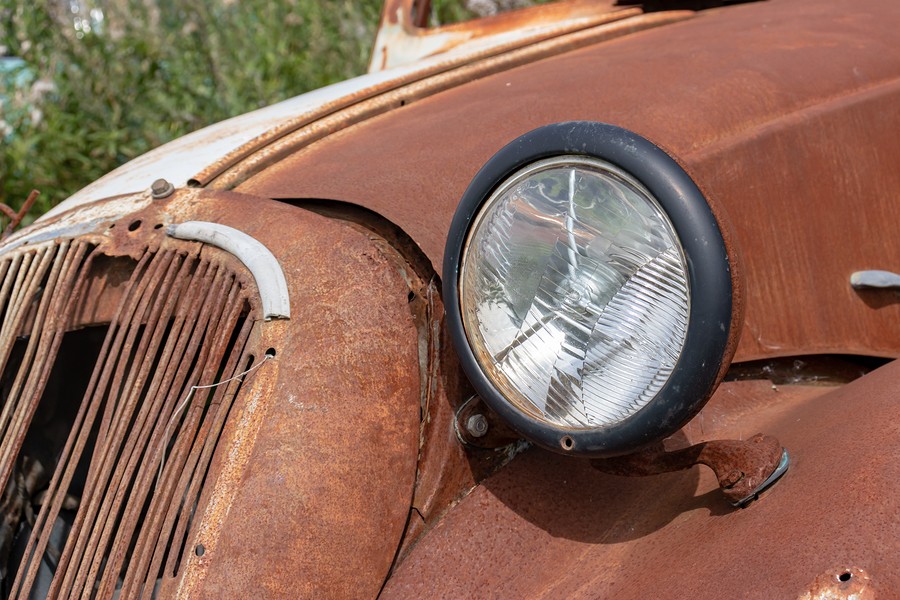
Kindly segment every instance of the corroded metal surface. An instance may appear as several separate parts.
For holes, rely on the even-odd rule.
[[[395,225],[358,207],[339,203],[303,201],[296,204],[357,228],[368,237],[387,255],[396,257],[409,288],[408,306],[419,328],[420,402],[421,415],[415,489],[412,500],[407,527],[396,560],[401,560],[422,534],[437,523],[446,510],[471,490],[476,484],[511,460],[522,449],[521,444],[481,450],[464,447],[458,440],[455,425],[455,412],[473,392],[460,367],[452,345],[448,342],[443,305],[439,294],[440,284],[427,260]]]
[[[384,90],[382,94],[370,96],[352,104],[349,98],[340,100],[347,108],[330,112],[323,111],[315,118],[305,116],[279,125],[226,156],[191,179],[192,185],[208,186],[214,189],[231,189],[258,172],[312,143],[354,125],[397,110],[468,82],[586,45],[619,37],[690,18],[694,13],[690,11],[670,11],[668,12],[632,16],[619,20],[609,17],[611,22],[495,55],[495,51],[485,52],[456,61],[447,58],[443,67],[424,74],[406,85]]]
[[[1,560],[10,573],[10,597],[74,597],[88,594],[107,599],[121,585],[126,596],[156,585],[165,553],[167,572],[177,573],[186,529],[192,520],[200,486],[239,382],[197,394],[184,393],[198,383],[244,370],[253,353],[245,344],[254,325],[253,285],[242,277],[240,266],[227,255],[201,252],[197,245],[161,239],[152,226],[132,217],[122,223],[96,223],[93,232],[72,240],[66,237],[36,241],[36,237],[3,254],[3,271],[18,282],[11,287],[4,282],[6,309],[2,330],[26,344],[25,355],[10,364],[4,356],[4,381],[15,381],[4,393],[1,477],[7,478],[15,464],[40,464],[44,481],[27,495],[29,507],[38,491],[43,498],[17,540],[24,558],[16,561],[6,552]],[[93,333],[81,331],[84,316],[102,316]],[[61,541],[56,533],[65,521],[69,514],[68,533]],[[17,315],[31,315],[25,329]],[[5,525],[12,525],[16,515],[6,514]]]
[[[630,455],[605,459],[592,460],[591,464],[601,472],[623,476],[649,476],[688,469],[697,464],[702,464],[711,468],[726,499],[732,504],[738,506],[751,499],[776,472],[784,455],[783,447],[773,436],[757,434],[746,440],[717,440],[705,441],[682,449],[668,450],[660,444]]]
[[[878,597],[876,584],[865,570],[855,567],[839,567],[827,571],[816,578],[806,591],[797,596],[797,600],[874,600]],[[894,594],[885,594],[881,597],[889,597]]]
[[[160,579],[162,594],[183,597],[243,597],[250,588],[267,597],[375,596],[391,568],[396,568],[384,597],[527,597],[532,596],[701,597],[784,597],[847,589],[844,573],[897,595],[898,501],[892,494],[899,438],[893,417],[900,367],[891,365],[842,388],[815,388],[756,381],[725,383],[712,402],[679,435],[692,442],[764,432],[776,434],[797,461],[785,479],[746,511],[732,511],[720,496],[715,475],[695,469],[637,481],[598,473],[586,463],[531,450],[479,485],[480,480],[522,448],[465,451],[455,436],[455,411],[470,392],[446,344],[433,283],[416,279],[398,252],[374,232],[257,197],[183,189],[167,199],[151,201],[149,192],[64,215],[58,225],[73,236],[103,225],[124,256],[136,256],[147,238],[172,223],[193,219],[222,222],[260,239],[283,263],[297,316],[253,329],[246,343],[258,356],[270,347],[276,354],[236,395],[205,482],[183,488],[201,494],[190,526],[159,507],[147,514],[154,528],[171,525],[187,542],[179,575]],[[891,297],[859,294],[848,287],[849,272],[894,266],[877,262],[900,253],[895,227],[900,125],[895,3],[776,1],[718,11],[667,28],[645,29],[689,16],[687,12],[625,19],[510,52],[449,60],[342,95],[278,121],[278,125],[197,174],[197,183],[286,199],[336,199],[363,205],[402,227],[439,267],[447,225],[467,182],[490,155],[520,133],[555,120],[594,119],[629,127],[672,150],[711,198],[746,274],[746,325],[738,359],[817,352],[866,352],[900,356],[900,303]],[[101,553],[89,554],[93,538],[123,547],[112,531],[121,497],[108,506],[99,498],[86,505],[105,525],[85,533],[70,554],[81,561],[64,588],[88,590],[105,562]],[[105,322],[126,297],[119,268],[109,268],[92,285],[106,300],[72,313],[73,324]],[[164,556],[164,542],[140,541],[140,582],[151,586],[154,564],[172,572],[177,559]],[[186,464],[202,456],[201,450],[176,442],[175,455]],[[117,481],[136,472],[106,467],[102,476]],[[10,238],[7,245],[41,242],[25,233]],[[140,516],[129,507],[122,526],[134,528]],[[109,593],[116,580],[105,576],[98,584]],[[22,317],[23,328],[40,321],[36,314]],[[856,210],[847,198],[864,200],[865,211]]]
[[[419,323],[409,304],[412,283],[402,257],[369,231],[279,203],[238,194],[185,190],[149,203],[138,197],[82,208],[46,224],[48,231],[76,233],[76,241],[42,239],[41,230],[22,231],[4,245],[41,268],[11,289],[32,286],[52,273],[76,273],[57,291],[50,275],[41,306],[22,303],[21,318],[8,319],[2,331],[13,341],[24,326],[39,331],[50,321],[49,335],[31,336],[43,361],[34,368],[44,373],[56,352],[51,348],[68,329],[96,323],[118,323],[101,355],[112,357],[89,392],[38,519],[27,552],[43,555],[56,514],[69,502],[68,487],[80,456],[91,456],[88,481],[50,591],[53,598],[95,593],[104,599],[120,588],[124,598],[157,588],[163,597],[244,597],[251,588],[270,598],[376,596],[392,565],[405,528],[415,484],[420,402]],[[166,235],[166,226],[190,220],[214,221],[241,230],[270,249],[284,270],[292,302],[291,320],[263,322],[250,275],[236,257],[200,243],[175,240]],[[17,431],[25,432],[36,402],[7,403]],[[38,576],[38,560],[22,566],[16,586],[24,592]],[[7,435],[1,465],[12,465],[23,432]],[[183,385],[204,384],[233,373],[236,380],[185,396]],[[45,375],[28,377],[26,397],[39,398]],[[107,388],[121,389],[122,402],[105,402]],[[333,557],[354,555],[350,572]]]
[[[571,0],[540,5],[461,23],[427,29],[422,22],[428,15],[428,3],[414,0],[388,0],[383,4],[381,20],[369,64],[370,73],[415,62],[424,58],[454,50],[458,52],[502,48],[507,50],[627,16],[638,14],[640,9],[618,7],[612,0]]]
[[[271,598],[374,596],[382,585],[402,535],[413,490],[419,418],[418,332],[407,302],[410,289],[399,268],[363,231],[308,212],[255,199],[204,201],[195,219],[215,215],[216,221],[243,229],[271,249],[282,264],[291,294],[292,320],[267,323],[268,331],[259,342],[276,350],[278,370],[262,371],[242,401],[236,404],[223,437],[229,451],[218,454],[211,468],[222,477],[206,487],[200,505],[205,513],[191,545],[202,545],[204,552],[190,554],[187,574],[177,591],[180,597],[243,597],[252,588]],[[335,556],[354,556],[352,571]],[[258,219],[248,220],[245,211],[251,206]]]
[[[649,478],[624,478],[595,472],[587,462],[564,458],[535,449],[526,453],[472,492],[420,541],[387,584],[383,598],[533,597],[560,596],[574,598],[794,598],[811,589],[821,574],[864,571],[886,598],[900,593],[900,574],[897,569],[900,499],[890,492],[900,472],[894,457],[900,449],[900,431],[894,416],[900,381],[900,364],[890,364],[843,387],[779,386],[775,391],[768,382],[726,382],[686,435],[692,441],[702,425],[703,437],[738,437],[759,429],[777,435],[796,460],[786,476],[747,509],[733,509],[721,496],[713,473],[701,468]]]
[[[274,197],[339,199],[366,206],[403,227],[439,269],[448,225],[468,182],[493,153],[520,134],[547,123],[576,119],[603,121],[626,127],[662,145],[678,157],[731,223],[734,243],[744,266],[746,319],[736,359],[828,352],[900,355],[900,306],[895,297],[866,297],[849,287],[849,274],[862,269],[893,268],[884,262],[900,252],[900,239],[892,232],[897,216],[896,190],[900,188],[900,139],[893,133],[900,128],[900,68],[895,47],[900,5],[888,0],[859,3],[846,0],[777,0],[700,13],[696,18],[549,57],[524,68],[504,70],[392,111],[319,141],[260,173],[236,189]],[[565,41],[584,32],[553,40],[563,50]]]

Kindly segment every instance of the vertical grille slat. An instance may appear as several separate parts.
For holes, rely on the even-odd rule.
[[[112,448],[105,442],[121,425],[122,413],[116,410],[123,389],[128,391],[127,379],[134,376],[129,367],[133,354],[127,350],[133,347],[141,326],[144,313],[153,295],[155,286],[160,276],[173,257],[173,252],[164,252],[154,258],[149,266],[148,271],[138,282],[138,287],[131,302],[128,307],[126,317],[121,323],[119,349],[112,358],[112,378],[106,393],[109,400],[106,405],[96,446],[104,449],[101,461],[93,461],[91,472],[88,477],[89,484],[94,484],[95,469],[100,469],[108,463],[108,453]]]
[[[261,359],[249,344],[257,321],[258,301],[251,277],[235,271],[214,252],[197,252],[198,245],[185,243],[118,262],[130,270],[113,298],[118,298],[104,333],[95,337],[93,370],[84,372],[76,398],[48,397],[48,380],[60,377],[57,364],[73,351],[60,349],[77,315],[95,314],[85,291],[110,263],[100,244],[64,240],[0,258],[0,358],[7,389],[0,415],[0,476],[15,477],[35,413],[44,402],[63,402],[72,407],[68,437],[60,437],[43,501],[30,528],[22,559],[9,567],[16,571],[9,598],[29,599],[38,579],[49,583],[49,597],[66,598],[155,597],[162,577],[177,577],[212,460],[234,400],[243,385],[242,377],[216,387],[195,390],[186,406],[178,409],[193,386],[205,386],[234,377]],[[68,503],[77,503],[66,539],[58,548],[50,542]],[[55,574],[48,580],[42,561],[49,556],[56,561]]]
[[[193,501],[190,506],[184,504],[186,497],[190,497],[189,489],[193,480],[194,467],[199,457],[195,449],[197,445],[209,440],[208,434],[218,412],[223,411],[221,397],[227,390],[228,386],[222,386],[209,390],[196,390],[189,405],[173,418],[179,429],[173,428],[170,434],[172,438],[177,440],[171,451],[171,457],[167,456],[162,477],[159,483],[159,499],[155,497],[136,547],[137,564],[132,570],[135,580],[143,580],[149,571],[154,581],[149,585],[152,590],[163,558],[158,554],[161,541],[165,550],[169,548],[175,518],[180,514],[189,515],[193,510]],[[235,329],[240,319],[240,306],[243,302],[239,295],[237,286],[232,285],[220,316],[229,326],[219,328],[216,341],[212,344],[215,354],[210,356],[199,382],[221,379],[216,376],[224,358],[231,335],[222,335]],[[224,368],[225,373],[237,372],[242,363],[238,362],[239,352],[232,351]],[[148,572],[147,559],[152,556]]]
[[[173,517],[177,519],[177,525],[168,541],[160,539],[154,552],[153,564],[158,565],[171,542],[175,539],[174,551],[168,551],[164,573],[172,578],[176,575],[183,556],[185,539],[189,532],[193,511],[187,510],[189,500],[193,504],[199,501],[216,444],[223,430],[234,400],[243,384],[243,380],[238,380],[225,387],[217,388],[211,402],[211,406],[216,406],[216,412],[209,421],[210,427],[208,434],[202,440],[194,469],[194,473],[189,482],[182,510],[178,511],[170,507],[166,523],[171,523]],[[247,345],[253,324],[246,320],[236,340],[234,356],[241,358],[228,366],[228,371],[247,370],[253,366],[253,355],[247,353]],[[156,570],[151,566],[151,573]]]
[[[142,462],[144,467],[134,475],[134,487],[132,497],[145,498],[153,486],[158,470],[145,468],[147,464],[157,464],[159,449],[166,444],[164,433],[171,417],[170,413],[161,415],[157,420],[151,443],[147,450],[154,453],[152,460]],[[104,577],[104,585],[113,580],[124,557],[124,548],[122,548],[122,539],[131,538],[129,523],[134,527],[139,516],[136,503],[132,502],[130,514],[123,515],[123,521],[118,528],[121,533],[124,529],[125,536],[118,536],[119,552],[114,551],[107,555],[110,561],[105,569],[108,577]],[[162,480],[155,490],[153,504],[169,503],[170,495],[166,483],[169,466],[178,460],[178,442],[167,454]],[[212,306],[207,317],[201,317],[201,321],[206,321],[207,329],[198,331],[203,339],[213,335],[221,322],[218,296],[213,295],[217,303]],[[212,370],[205,368],[200,380],[210,380],[216,377],[219,362]],[[152,519],[153,505],[144,522],[143,531],[153,527]],[[216,278],[220,288],[227,277],[219,271]],[[215,341],[200,346],[200,351],[216,347]],[[197,360],[197,369],[207,362],[207,358],[203,357],[201,351],[201,355]],[[103,539],[97,547],[105,548],[109,539]],[[193,378],[184,385],[189,390]],[[165,408],[173,410],[178,407],[170,405]],[[113,506],[114,511],[119,506],[117,501]],[[204,307],[211,306],[208,302]],[[134,467],[129,464],[129,470]],[[101,591],[105,588],[101,585]]]
[[[137,403],[134,397],[136,391],[134,386],[136,374],[133,368],[134,354],[131,350],[138,340],[138,352],[146,349],[145,339],[139,339],[143,319],[174,256],[173,252],[163,252],[154,259],[155,267],[141,283],[147,283],[139,290],[137,307],[128,328],[125,341],[118,357],[111,388],[106,399],[106,408],[103,424],[109,423],[109,428],[97,437],[85,495],[63,555],[67,568],[59,592],[63,597],[72,598],[77,596],[87,576],[86,572],[91,556],[83,556],[96,547],[96,540],[104,519],[104,496],[109,487],[114,485],[122,474],[113,468],[126,437],[127,429]],[[103,397],[96,397],[91,401],[103,401]],[[94,527],[85,527],[85,522],[94,524]]]
[[[16,456],[19,452],[38,404],[28,400],[41,396],[45,388],[67,324],[75,305],[75,294],[78,284],[85,280],[74,266],[83,260],[88,250],[88,245],[80,244],[71,249],[68,244],[62,244],[56,256],[39,304],[23,362],[16,377],[27,377],[27,383],[20,395],[11,391],[6,404],[15,407],[10,428],[0,434],[3,444],[3,452],[0,456],[0,481],[5,481],[9,478]],[[31,368],[24,368],[26,363],[31,364]]]
[[[94,523],[94,527],[81,529],[75,552],[80,564],[72,589],[67,589],[65,579],[62,591],[70,597],[91,589],[103,561],[114,558],[106,555],[106,548],[125,496],[132,484],[135,466],[145,446],[148,434],[146,424],[156,416],[156,406],[145,401],[140,402],[144,385],[153,365],[165,328],[161,318],[169,319],[161,313],[175,291],[172,287],[176,282],[176,275],[181,258],[170,252],[165,254],[136,314],[147,315],[147,322],[153,324],[154,331],[148,335],[146,329],[140,325],[140,320],[133,323],[123,354],[131,356],[130,360],[121,362],[127,373],[123,390],[118,394],[120,402],[114,406],[116,427],[109,437],[98,441],[98,447],[105,448],[104,463],[100,470],[104,477],[103,484],[96,486],[91,495],[91,506],[97,506],[97,511],[86,514],[86,520]],[[135,340],[139,341],[136,350],[131,352]],[[159,298],[166,298],[167,302],[153,302]]]
[[[153,353],[160,352],[160,357],[155,371],[163,376],[154,378],[146,394],[144,405],[148,410],[142,412],[141,418],[135,426],[135,430],[141,430],[149,417],[159,421],[159,413],[165,398],[171,394],[170,388],[162,384],[171,381],[169,372],[171,360],[181,340],[184,317],[177,315],[178,303],[184,288],[179,287],[177,294],[170,294],[164,310],[167,319],[175,317],[166,342],[159,351],[166,328],[161,320],[157,321],[157,327],[153,334]],[[103,584],[116,573],[116,566],[120,565],[128,548],[125,542],[130,540],[130,536],[121,536],[114,541],[113,549],[109,553],[110,561]],[[128,463],[126,479],[132,478],[138,458],[143,458],[145,463],[150,462],[155,464],[158,459],[154,454],[148,457],[146,453],[154,453],[159,444],[154,434],[148,447],[144,444],[138,444],[138,448],[146,454],[139,455],[130,449],[131,458]],[[131,502],[128,513],[123,518],[123,528],[130,532],[135,526],[141,507]],[[179,282],[188,281],[187,275],[194,264],[194,260],[186,260],[181,263],[176,277]],[[114,513],[119,512],[119,500],[113,508]],[[146,490],[140,490],[137,494],[142,498]]]
[[[66,443],[46,495],[52,499],[38,514],[33,532],[29,539],[12,588],[11,598],[26,597],[36,578],[40,563],[35,557],[44,556],[52,529],[46,526],[47,522],[53,523],[60,512],[80,457],[85,447],[100,407],[97,402],[91,402],[97,391],[106,388],[112,365],[106,358],[116,354],[121,345],[122,329],[116,325],[134,297],[131,293],[134,287],[129,284],[127,293],[123,295],[106,335],[96,365],[74,421],[72,431]],[[135,267],[132,279],[140,278],[152,255],[146,253]],[[56,567],[64,572],[67,563],[64,555]],[[51,596],[56,590],[52,587]]]
[[[34,385],[34,377],[29,367],[34,359],[42,336],[33,334],[40,333],[40,319],[36,318],[19,370],[9,391],[7,399],[0,417],[0,439],[6,440],[13,439],[12,443],[4,443],[0,457],[0,480],[5,481],[9,478],[20,441],[18,437],[18,430],[24,417],[23,412],[28,412],[29,406],[19,400],[27,397],[28,390]],[[4,345],[11,344],[31,306],[31,302],[26,303],[21,299],[34,297],[35,292],[47,270],[53,265],[52,274],[57,275],[68,244],[57,253],[46,250],[39,252],[40,260],[26,261],[27,274],[16,282],[14,289],[14,298],[19,299],[20,303],[12,317],[14,329],[10,328],[3,341]],[[39,355],[35,365],[39,374],[44,362],[51,362],[52,358],[45,353]],[[49,296],[45,294],[40,301],[39,318],[45,314]]]

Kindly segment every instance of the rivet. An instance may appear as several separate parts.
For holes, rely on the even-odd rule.
[[[154,181],[151,186],[151,194],[153,199],[162,199],[168,197],[174,192],[175,188],[173,184],[164,179],[161,178]]]

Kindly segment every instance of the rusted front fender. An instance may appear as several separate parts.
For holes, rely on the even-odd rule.
[[[330,597],[376,597],[388,575],[404,533],[416,481],[421,406],[420,331],[423,322],[414,309],[421,283],[400,254],[376,235],[356,225],[269,200],[241,194],[182,189],[161,200],[140,194],[81,207],[17,234],[3,246],[2,260],[30,261],[33,253],[56,244],[79,246],[88,258],[70,269],[83,271],[84,293],[67,294],[49,283],[16,305],[37,306],[41,298],[57,297],[75,307],[43,327],[59,327],[60,338],[87,326],[114,332],[124,297],[149,308],[118,328],[132,332],[122,347],[109,355],[129,357],[116,367],[129,382],[122,393],[74,393],[63,398],[97,422],[96,442],[88,441],[91,425],[60,434],[90,471],[71,534],[60,545],[62,555],[50,595],[68,597],[96,590],[97,597],[111,597],[114,588],[127,598],[157,587],[162,598],[246,598],[251,592],[265,598]],[[186,263],[199,255],[248,293],[241,331],[250,331],[238,352],[251,357],[254,367],[229,379],[244,381],[235,391],[206,396],[177,384],[168,394],[132,392],[176,379],[163,367],[171,354],[189,368],[198,361],[185,344],[170,343],[159,359],[141,330],[169,339],[180,317],[157,317],[177,297],[179,306],[209,306],[225,302],[215,286],[193,298],[189,288],[202,286],[202,274],[181,267],[176,293],[150,291],[165,269],[140,271],[128,266],[147,257],[175,256]],[[260,308],[267,292],[249,266],[255,256],[239,256],[206,243],[173,238],[174,225],[197,221],[228,227],[261,243],[274,257],[287,285],[290,318],[266,318]],[[30,545],[57,520],[62,500],[44,503]],[[212,390],[226,375],[215,369],[186,384]],[[17,400],[23,412],[39,405],[40,389]],[[24,566],[20,576],[26,598],[37,570]],[[19,453],[14,435],[2,438],[3,452]],[[195,437],[187,438],[185,423],[203,422]],[[129,374],[129,365],[148,365],[139,379]],[[48,463],[56,482],[65,466]],[[101,371],[101,360],[82,369]],[[130,405],[143,416],[127,417]]]
[[[290,292],[292,319],[264,324],[265,345],[277,349],[275,369],[261,369],[254,386],[234,408],[212,472],[193,546],[203,545],[204,554],[192,553],[178,588],[179,598],[242,598],[255,589],[265,598],[330,597],[375,597],[383,584],[404,531],[415,482],[419,441],[420,387],[418,325],[409,305],[410,275],[400,255],[360,228],[282,204],[255,198],[203,194],[202,201],[187,210],[192,219],[205,218],[238,227],[265,244],[281,262]]]
[[[696,467],[687,471],[637,479],[597,473],[588,464],[534,449],[479,486],[422,539],[388,583],[382,598],[539,597],[594,598],[849,598],[896,597],[900,592],[900,573],[896,567],[900,548],[900,500],[893,492],[899,475],[900,429],[895,414],[900,385],[900,363],[893,362],[843,387],[776,386],[767,381],[727,382],[683,433],[691,441],[716,438],[745,438],[761,430],[776,436],[791,453],[792,466],[783,479],[746,509],[733,509],[720,493],[712,471]]]

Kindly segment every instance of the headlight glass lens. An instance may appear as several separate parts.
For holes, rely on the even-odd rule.
[[[602,160],[577,156],[560,156],[531,164],[513,175],[493,193],[476,217],[463,252],[460,280],[460,305],[464,329],[479,365],[502,394],[519,409],[545,422],[572,429],[590,429],[623,421],[649,403],[669,379],[682,351],[687,331],[690,300],[686,260],[671,223],[649,191],[627,174]]]

